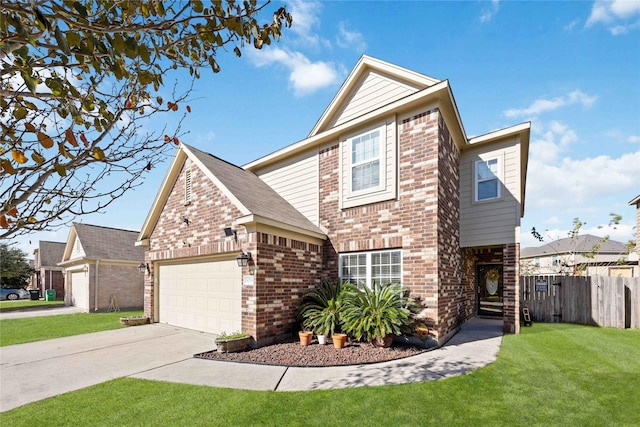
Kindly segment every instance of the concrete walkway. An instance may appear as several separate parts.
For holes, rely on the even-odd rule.
[[[157,324],[89,334],[0,348],[0,411],[6,411],[22,405],[117,378],[129,377],[210,386],[257,390],[294,391],[408,383],[449,377],[482,367],[495,360],[502,340],[502,321],[478,319],[472,319],[443,347],[408,358],[376,364],[322,368],[297,368],[227,362],[192,358],[193,354],[211,350],[214,346],[214,335]]]
[[[81,313],[82,311],[73,306],[64,306],[57,306],[42,308],[26,308],[21,310],[7,311],[0,312],[0,320],[5,319],[9,319],[33,317],[37,317],[55,315],[59,315]]]

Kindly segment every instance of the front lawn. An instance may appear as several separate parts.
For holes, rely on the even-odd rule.
[[[640,425],[640,386],[640,330],[621,330],[564,324],[536,324],[522,330],[522,334],[505,336],[497,361],[486,367],[467,375],[436,381],[403,385],[304,392],[258,392],[176,384],[124,378],[24,406],[0,415],[0,425],[24,426],[41,425],[143,426],[148,425],[179,426],[211,425],[224,426],[267,425],[271,426],[310,425],[416,426],[421,425],[464,426],[587,426]]]
[[[82,313],[11,319],[0,319],[0,347],[5,346],[89,333],[115,329],[124,327],[119,321],[120,317],[143,315],[141,311],[130,311],[126,312],[90,313]]]
[[[0,312],[6,313],[7,312],[26,310],[56,307],[64,307],[64,301],[62,300],[57,301],[35,300],[18,300],[16,301],[4,301],[0,302]]]

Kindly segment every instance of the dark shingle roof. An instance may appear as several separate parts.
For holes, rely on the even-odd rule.
[[[572,253],[586,253],[591,252],[595,244],[600,244],[599,253],[621,254],[626,253],[626,246],[624,243],[610,239],[603,243],[601,243],[602,238],[592,235],[587,234],[579,236],[577,239],[567,238],[559,239],[539,247],[529,247],[521,249],[520,257],[524,258]]]
[[[58,242],[44,241],[40,241],[38,251],[39,263],[39,267],[57,267],[57,264],[63,260],[65,245],[65,243]]]
[[[325,234],[255,174],[190,146],[184,145],[238,200],[252,214],[274,220],[316,233]]]
[[[144,247],[136,247],[135,244],[138,236],[138,232],[80,223],[72,223],[85,253],[85,258],[133,261],[144,261]]]

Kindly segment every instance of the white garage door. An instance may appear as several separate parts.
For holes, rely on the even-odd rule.
[[[229,333],[241,331],[241,317],[242,269],[237,265],[237,261],[235,259],[226,261],[217,261],[170,265],[159,265],[158,299],[159,303],[159,322],[181,327],[218,334],[223,331]]]
[[[76,307],[85,311],[89,311],[89,296],[88,292],[89,288],[89,278],[88,274],[83,271],[78,272],[72,272],[71,277],[71,297],[72,305]]]

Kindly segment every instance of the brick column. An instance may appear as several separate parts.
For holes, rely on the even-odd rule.
[[[507,244],[503,246],[503,282],[504,290],[503,294],[504,302],[503,329],[505,333],[519,333],[520,329],[520,324],[519,283],[519,244]]]

